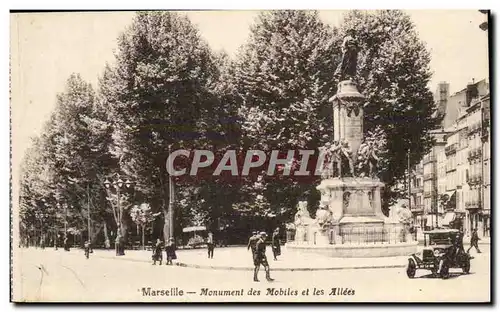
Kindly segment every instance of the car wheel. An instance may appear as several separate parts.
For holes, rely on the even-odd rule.
[[[471,260],[467,259],[464,264],[462,268],[463,272],[466,274],[468,274],[470,271],[470,261]]]
[[[449,277],[449,268],[446,262],[444,262],[441,268],[440,275],[441,278],[445,279]]]
[[[407,275],[409,278],[413,278],[415,277],[416,269],[416,265],[413,259],[409,259],[406,271]]]

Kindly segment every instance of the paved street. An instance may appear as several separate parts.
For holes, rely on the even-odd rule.
[[[266,282],[263,268],[260,273],[260,283],[252,282],[252,272],[198,269],[173,266],[154,266],[146,262],[130,261],[94,256],[87,260],[81,251],[69,253],[62,251],[31,249],[24,249],[16,251],[17,264],[14,282],[18,295],[17,300],[36,301],[140,301],[150,302],[159,301],[299,301],[443,301],[489,301],[490,279],[489,247],[483,247],[484,253],[477,255],[473,252],[474,257],[470,275],[455,275],[447,280],[426,277],[427,271],[417,272],[418,278],[408,280],[403,268],[318,271],[301,272],[279,271],[273,273],[274,283]],[[143,296],[142,287],[170,291],[171,296]],[[332,287],[336,287],[354,290],[354,295],[337,296],[329,295]],[[220,296],[210,295],[213,290],[234,290],[233,296]],[[278,291],[282,289],[281,294],[267,295],[267,289],[272,287]],[[256,291],[260,290],[260,295],[247,295],[251,289]],[[308,295],[300,295],[305,289],[309,289]],[[298,295],[289,295],[296,290]],[[203,288],[208,288],[203,295]]]

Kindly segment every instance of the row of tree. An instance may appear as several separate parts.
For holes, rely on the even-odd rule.
[[[133,223],[129,213],[117,214],[118,202],[126,210],[146,202],[154,213],[161,213],[154,226],[155,236],[168,235],[171,225],[178,234],[182,227],[201,224],[210,226],[229,222],[239,215],[280,215],[283,221],[292,219],[298,199],[307,199],[313,212],[319,199],[315,187],[319,181],[303,184],[292,181],[241,181],[233,184],[201,179],[194,184],[176,186],[175,223],[169,224],[169,180],[165,164],[169,149],[212,149],[223,151],[230,149],[316,149],[332,139],[332,109],[327,100],[335,94],[337,87],[332,75],[341,58],[340,44],[347,30],[355,30],[362,51],[358,66],[359,88],[367,97],[364,129],[367,134],[380,127],[387,138],[387,150],[381,170],[381,179],[388,185],[383,199],[386,206],[400,195],[391,191],[393,185],[404,176],[407,151],[411,147],[411,163],[417,163],[433,143],[428,131],[436,128],[440,120],[427,85],[431,76],[428,53],[408,15],[398,10],[370,12],[353,11],[345,15],[339,28],[324,24],[316,11],[273,11],[260,13],[251,27],[249,38],[235,58],[213,52],[186,16],[173,12],[140,12],[119,37],[115,63],[105,66],[96,91],[76,73],[69,77],[65,91],[58,95],[56,108],[41,134],[26,153],[22,168],[20,199],[21,227],[27,233],[36,230],[45,232],[62,228],[64,222],[85,230],[89,207],[94,236],[102,229],[107,240],[110,229],[125,235]],[[103,181],[117,173],[134,182],[134,187],[117,193],[114,188],[104,188]]]

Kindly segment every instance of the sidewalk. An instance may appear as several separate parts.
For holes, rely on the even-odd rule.
[[[483,237],[482,239],[481,237],[478,243],[480,245],[491,245],[491,237]],[[470,236],[464,236],[463,242],[464,246],[469,246],[470,244]],[[419,246],[423,246],[424,242],[424,240],[423,236],[419,236],[418,238]]]
[[[268,248],[267,255],[268,261],[272,270],[279,271],[315,271],[349,269],[368,269],[391,268],[405,268],[407,261],[407,256],[397,257],[357,258],[333,258],[311,253],[304,253],[293,251],[288,251],[283,247],[281,256],[279,256],[277,262],[273,260],[272,252]],[[177,250],[177,260],[174,260],[174,265],[191,268],[225,270],[252,271],[254,267],[251,252],[244,247],[228,247],[224,248],[216,248],[214,252],[214,259],[208,259],[206,249]],[[115,256],[114,250],[95,250],[91,257],[95,257],[147,263],[152,263],[151,258],[151,251],[133,250],[127,250],[124,256]],[[80,254],[83,258],[83,251],[78,249],[72,249],[70,253],[76,255]]]

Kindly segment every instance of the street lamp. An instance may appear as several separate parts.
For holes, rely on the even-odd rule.
[[[115,180],[111,179],[111,181],[108,179],[105,180],[103,184],[105,185],[106,189],[111,189],[112,186],[116,191],[117,197],[118,219],[118,232],[120,236],[122,236],[121,229],[122,217],[123,213],[121,205],[121,190],[124,186],[127,188],[133,187],[134,183],[128,179],[125,181],[122,180],[119,174],[116,174],[116,178]]]

